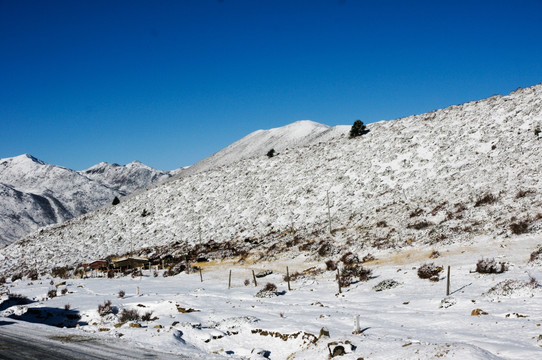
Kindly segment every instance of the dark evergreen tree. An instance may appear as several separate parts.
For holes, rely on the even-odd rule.
[[[359,136],[363,135],[366,131],[366,127],[361,120],[356,120],[353,124],[352,126],[349,134],[350,138],[358,137]]]
[[[276,152],[274,149],[272,149],[268,151],[267,154],[268,157],[271,158],[275,156]]]
[[[113,201],[112,200],[112,205],[116,205],[120,203],[120,201],[118,197],[115,197]]]

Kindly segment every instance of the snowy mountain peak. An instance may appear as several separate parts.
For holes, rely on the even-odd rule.
[[[301,147],[319,141],[325,141],[340,136],[346,132],[346,126],[340,126],[330,127],[327,125],[308,120],[300,120],[284,126],[265,130],[258,130],[251,133],[218,152],[203,160],[194,165],[181,174],[187,176],[219,166],[224,166],[245,159],[263,156],[272,148],[279,152],[289,148]]]
[[[25,154],[20,157],[25,157],[33,162],[41,165],[45,165],[46,163],[43,161],[29,154]]]

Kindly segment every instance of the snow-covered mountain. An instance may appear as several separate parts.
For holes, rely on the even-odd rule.
[[[266,130],[258,130],[253,132],[216,153],[202,160],[184,171],[181,176],[187,176],[213,168],[220,166],[228,165],[237,161],[256,157],[260,157],[272,149],[279,153],[290,148],[301,147],[319,141],[326,141],[335,136],[349,132],[350,126],[341,125],[332,127],[309,120],[300,120],[285,126]]]
[[[119,191],[123,195],[129,194],[139,189],[164,180],[171,176],[170,172],[157,170],[150,167],[138,161],[134,161],[124,166],[102,162],[90,168],[79,172],[88,178],[96,181],[101,184]]]
[[[542,122],[542,84],[511,93],[406,118],[370,124],[365,135],[352,139],[340,131],[301,147],[276,149],[280,154],[270,159],[260,149],[257,156],[219,166],[217,161],[206,171],[180,177],[131,196],[116,206],[107,206],[57,226],[52,226],[0,250],[1,271],[8,272],[34,267],[42,271],[56,265],[70,264],[128,252],[131,245],[136,249],[167,245],[173,249],[202,242],[231,243],[231,249],[244,249],[258,258],[269,259],[281,252],[327,257],[348,249],[358,252],[362,249],[470,242],[542,233],[542,198],[540,166],[542,155],[542,141],[537,131]],[[256,132],[254,136],[263,136],[266,132]],[[332,234],[328,231],[330,214]],[[265,142],[265,149],[275,145]]]
[[[0,197],[2,205],[0,209],[0,245],[10,243],[33,231],[42,226],[60,223],[74,217],[88,212],[111,202],[115,196],[123,196],[153,183],[164,179],[170,176],[167,172],[156,170],[137,162],[123,166],[101,163],[87,170],[81,172],[46,163],[28,154],[15,157],[0,159]]]

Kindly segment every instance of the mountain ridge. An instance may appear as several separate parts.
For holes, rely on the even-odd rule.
[[[103,169],[96,174],[89,174],[84,171],[76,171],[60,166],[47,163],[29,154],[23,154],[15,157],[0,159],[0,198],[3,206],[0,210],[0,228],[4,229],[0,237],[0,245],[6,245],[31,232],[36,230],[40,227],[63,222],[74,217],[88,212],[111,202],[114,197],[120,197],[158,181],[161,181],[171,176],[166,172],[158,171],[138,162],[131,163],[126,166],[116,165],[117,171],[111,170],[109,174],[105,174],[110,167],[101,163],[91,167]]]

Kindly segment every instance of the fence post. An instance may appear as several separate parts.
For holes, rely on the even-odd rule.
[[[230,270],[229,273],[229,280],[228,289],[232,288],[231,287],[231,282],[232,270]]]
[[[291,291],[290,282],[289,269],[287,265],[287,276],[288,290]]]
[[[201,266],[199,269],[200,279],[200,281],[203,282],[202,271]]]
[[[257,284],[257,282],[254,270],[252,270],[252,273],[255,286],[255,287],[259,286]]]
[[[446,296],[449,296],[450,294],[450,266],[448,266],[447,271],[447,283],[446,292]]]
[[[339,294],[342,293],[341,285],[340,280],[340,271],[338,267],[337,268],[337,278],[338,284]]]

